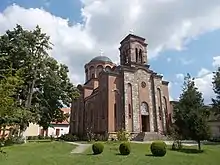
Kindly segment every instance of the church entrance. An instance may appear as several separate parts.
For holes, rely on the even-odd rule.
[[[142,132],[150,132],[150,126],[149,111],[148,104],[145,102],[144,101],[141,105],[141,120],[142,128]]]
[[[149,120],[149,116],[145,115],[141,115],[142,125],[142,132],[150,132]]]

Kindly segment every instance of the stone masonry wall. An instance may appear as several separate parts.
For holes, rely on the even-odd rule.
[[[140,81],[139,82],[139,91],[142,90],[146,90],[144,91],[148,94],[146,95],[141,95],[140,93],[139,97],[140,101],[139,99],[139,104],[140,106],[142,102],[146,102],[148,104],[149,108],[150,125],[150,132],[154,132],[154,119],[153,112],[154,108],[153,101],[151,93],[152,93],[152,88],[151,79],[150,81],[151,74],[144,70],[141,69],[137,71],[135,75],[136,76],[136,80]],[[146,87],[144,88],[141,87],[141,83],[144,82],[146,83]]]
[[[127,85],[128,83],[132,84],[132,88],[133,114],[133,131],[136,132],[140,132],[141,130],[140,110],[140,106],[143,101],[147,102],[148,106],[149,106],[150,124],[150,131],[153,132],[154,130],[154,124],[153,109],[152,97],[151,93],[152,93],[150,77],[150,73],[149,73],[146,71],[141,69],[134,73],[133,73],[126,71],[124,73],[125,99],[125,128],[127,131],[128,127],[128,101],[126,95],[127,97]],[[148,96],[141,96],[139,91],[141,90],[147,90],[146,93],[148,93]],[[144,88],[141,87],[141,82],[145,82],[146,83],[146,87]]]
[[[156,78],[154,78],[155,87],[156,95],[155,93],[156,101],[156,112],[157,116],[158,130],[159,132],[163,130],[162,126],[161,128],[160,126],[159,111],[159,105],[157,92],[157,88],[159,88],[161,91],[161,95],[162,105],[161,110],[162,108],[162,120],[164,129],[166,128],[166,121],[164,109],[164,103],[163,96],[164,96],[162,88],[162,79]]]
[[[132,97],[134,98],[136,94],[137,97],[137,90],[135,88],[135,84],[137,88],[137,83],[136,85],[134,81],[135,75],[133,73],[127,72],[125,70],[124,75],[124,88],[125,104],[125,129],[128,130],[128,113],[129,115],[128,108],[128,96],[127,98],[128,92],[128,84],[129,82],[132,86],[132,95],[133,95]],[[135,112],[135,111],[136,101],[137,103],[136,99],[133,99],[133,112]],[[133,120],[133,127],[134,127],[134,123],[135,123]],[[133,118],[134,120],[134,116],[133,114]],[[136,129],[132,129],[134,130]]]

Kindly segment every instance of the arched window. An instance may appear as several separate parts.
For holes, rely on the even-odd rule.
[[[88,81],[88,69],[85,70],[86,77],[86,81]]]
[[[161,121],[162,119],[162,103],[161,92],[160,88],[157,88],[157,96],[158,100],[157,98],[158,102],[158,106],[159,104],[158,110],[159,108],[159,117]]]
[[[159,106],[161,107],[161,102],[162,104],[161,100],[162,102],[161,97],[161,92],[160,88],[157,88],[157,94]]]
[[[90,79],[93,78],[95,78],[95,70],[94,66],[92,66],[89,68],[90,78]]]
[[[138,62],[138,49],[136,47],[135,52],[136,58],[136,62]]]
[[[149,107],[147,103],[146,102],[142,102],[141,107],[141,115],[149,115]]]
[[[98,65],[97,68],[97,70],[96,73],[97,71],[97,75],[98,77],[103,70],[103,66],[102,65]]]
[[[128,84],[128,89],[126,90],[128,90],[127,94],[128,100],[128,114],[130,120],[132,117],[133,112],[132,105],[132,86],[129,82]]]
[[[106,66],[105,70],[107,71],[105,72],[110,72],[111,71],[111,67],[110,66]]]
[[[167,107],[167,101],[165,96],[163,96],[164,104],[164,111],[167,119],[168,116]]]
[[[142,63],[143,62],[142,55],[142,50],[140,48],[139,53],[139,62]]]
[[[129,113],[128,111],[129,115],[129,119],[131,119],[132,115],[131,104],[129,104],[128,107]]]

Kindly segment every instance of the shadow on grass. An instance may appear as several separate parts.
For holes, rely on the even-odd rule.
[[[145,154],[145,156],[152,157],[165,157],[163,156],[156,156],[152,154]]]
[[[211,142],[207,141],[209,142],[203,142],[203,145],[220,145],[220,142]]]
[[[98,154],[90,153],[85,154],[88,156],[97,156],[102,155],[102,153]]]
[[[50,140],[28,140],[28,142],[32,142],[31,143],[33,142],[38,143],[44,143],[53,142]]]
[[[115,155],[120,156],[128,156],[129,154],[128,155],[124,155],[120,153],[115,153]]]
[[[192,148],[185,148],[178,150],[174,150],[170,149],[168,150],[179,152],[190,154],[199,154],[204,152],[204,150],[200,150]]]
[[[145,154],[145,156],[152,157],[156,157],[152,154]]]

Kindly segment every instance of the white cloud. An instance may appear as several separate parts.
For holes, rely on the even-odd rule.
[[[220,64],[220,56],[215,56],[214,58],[213,56],[213,60],[212,67],[213,65],[212,71],[205,68],[203,68],[199,71],[197,76],[198,76],[195,80],[196,85],[198,88],[203,94],[205,101],[206,102],[210,103],[212,97],[213,98],[215,96],[212,88],[213,86],[212,87],[213,75],[213,71],[215,71],[218,66],[219,68]]]
[[[184,74],[180,73],[178,74],[176,74],[176,78],[181,81],[185,80],[184,79]]]
[[[213,67],[219,67],[220,65],[220,56],[217,56],[213,57],[213,64],[212,62]]]
[[[174,100],[172,96],[170,94],[171,94],[172,86],[172,82],[169,82],[168,87],[169,91],[169,101],[173,101]]]
[[[167,62],[171,62],[172,59],[171,58],[167,58]]]
[[[13,5],[6,8],[0,15],[0,34],[2,34],[8,29],[12,29],[16,23],[20,24],[28,29],[33,29],[38,23],[46,33],[51,36],[51,40],[54,45],[54,50],[50,53],[58,60],[68,65],[71,72],[71,77],[74,83],[83,82],[84,76],[84,70],[83,65],[93,57],[99,54],[99,49],[103,49],[106,56],[108,56],[114,61],[118,61],[119,57],[118,49],[120,40],[128,34],[129,30],[133,29],[135,34],[140,35],[146,38],[149,45],[149,58],[155,57],[160,52],[166,49],[172,49],[181,50],[185,48],[186,44],[200,35],[220,28],[220,22],[219,18],[220,12],[220,0],[214,0],[210,1],[202,0],[198,1],[184,0],[156,0],[152,1],[148,0],[92,0],[81,0],[83,6],[81,15],[84,23],[80,23],[70,26],[67,20],[53,15],[42,9],[31,8],[26,9],[17,5]]]
[[[205,103],[211,103],[211,98],[214,97],[214,93],[212,89],[212,82],[213,74],[209,72],[209,74],[207,71],[207,74],[203,74],[203,75],[197,78],[195,78],[195,83],[199,90],[199,91],[203,93],[203,95]],[[200,70],[199,74],[200,74],[204,71]]]
[[[188,65],[194,62],[192,61],[194,60],[183,59],[185,58],[179,58],[180,61],[182,65]]]
[[[207,75],[208,74],[210,74],[210,71],[208,69],[204,68],[202,68],[198,73],[198,77],[203,77]]]

